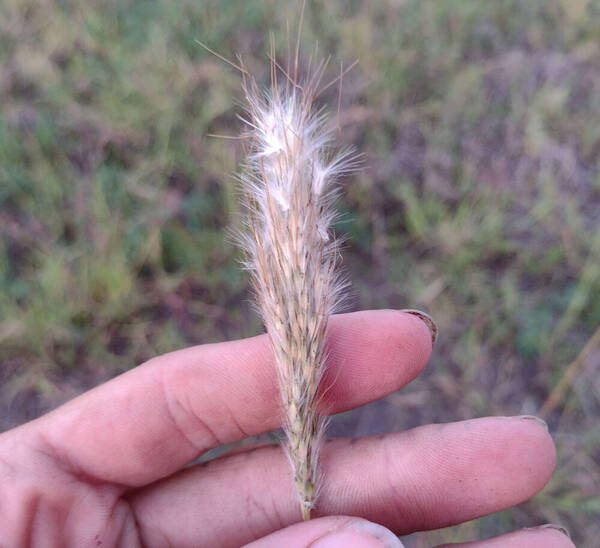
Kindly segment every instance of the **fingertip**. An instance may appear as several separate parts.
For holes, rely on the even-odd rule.
[[[349,546],[357,548],[403,548],[403,544],[390,530],[380,525],[361,518],[341,516],[329,516],[295,524],[280,530],[247,545],[248,548],[273,548],[283,546],[291,548],[345,548]]]
[[[572,541],[567,531],[563,527],[551,524],[541,526],[523,529],[495,537],[484,540],[461,543],[444,544],[436,546],[436,548],[518,548],[526,546],[528,548],[575,548],[575,544]]]
[[[431,340],[431,346],[433,347],[438,339],[439,329],[436,323],[430,315],[422,311],[415,309],[403,309],[399,312],[418,318],[428,329]]]
[[[430,357],[438,335],[438,330],[437,325],[429,315],[417,310],[406,309],[397,311],[400,316],[402,324],[402,329],[406,335],[407,341],[413,345],[412,349],[416,358],[415,363],[418,375],[426,366]]]
[[[339,412],[364,404],[387,395],[401,388],[410,382],[422,372],[429,359],[432,348],[432,335],[424,321],[413,314],[397,310],[385,309],[351,313],[332,317],[329,326],[328,340],[330,352],[330,357],[324,385],[331,387],[325,398],[330,404],[330,411]]]
[[[567,529],[559,525],[553,524],[546,524],[527,530],[538,534],[538,539],[546,539],[543,545],[540,541],[540,546],[543,546],[547,548],[575,548],[575,544],[573,542]]]
[[[554,442],[547,425],[543,420],[538,417],[527,415],[512,418],[519,427],[519,434],[528,438],[531,446],[534,450],[529,453],[530,458],[522,463],[530,473],[532,485],[535,489],[535,492],[539,492],[549,481],[553,475],[556,464],[556,448]]]

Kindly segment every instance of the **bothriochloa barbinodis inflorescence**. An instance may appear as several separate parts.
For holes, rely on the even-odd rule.
[[[246,115],[241,117],[245,125],[243,136],[247,155],[239,177],[245,215],[239,241],[245,256],[244,265],[251,274],[256,301],[274,352],[281,397],[284,430],[287,438],[286,451],[291,465],[303,519],[310,519],[319,491],[319,456],[327,419],[319,405],[323,389],[319,389],[327,363],[326,335],[328,320],[340,305],[346,283],[339,271],[340,245],[331,228],[337,214],[332,206],[337,194],[337,178],[355,168],[355,159],[350,150],[335,147],[333,128],[329,127],[325,109],[315,107],[315,100],[324,89],[341,80],[342,70],[339,77],[322,87],[321,82],[327,66],[327,59],[309,66],[305,78],[298,76],[299,37],[294,58],[285,68],[278,64],[271,45],[271,82],[267,90],[261,90],[240,59],[239,64],[231,63],[242,73]]]

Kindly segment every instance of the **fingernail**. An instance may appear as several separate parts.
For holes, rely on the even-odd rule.
[[[542,426],[547,430],[548,430],[548,426],[546,422],[542,419],[536,416],[530,415],[522,415],[517,417],[518,419],[525,420],[532,420],[536,422]]]
[[[324,536],[309,545],[312,548],[345,548],[349,547],[358,548],[403,548],[403,544],[400,541],[391,531],[380,525],[364,520],[353,520],[343,527]]]
[[[558,531],[570,538],[570,534],[567,529],[562,526],[555,524],[545,524],[543,525],[530,528],[528,529],[531,530],[536,530],[553,529]]]
[[[402,309],[401,312],[413,315],[417,317],[423,321],[427,326],[429,328],[432,340],[432,346],[435,345],[438,335],[439,330],[437,325],[431,316],[419,310],[413,309]]]

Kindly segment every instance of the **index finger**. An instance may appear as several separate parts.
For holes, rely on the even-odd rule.
[[[161,356],[96,388],[22,428],[77,475],[130,487],[144,485],[177,471],[210,448],[273,429],[280,425],[280,407],[274,360],[267,337],[262,335],[248,339],[194,347]],[[324,383],[329,388],[323,395],[324,412],[340,412],[361,405],[395,391],[417,376],[429,358],[432,342],[428,327],[416,315],[381,309],[331,317],[328,335],[330,357]]]

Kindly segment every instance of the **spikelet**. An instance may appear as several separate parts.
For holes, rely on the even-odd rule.
[[[297,67],[293,78],[281,69],[286,84],[278,84],[277,65],[272,61],[270,90],[260,93],[254,79],[243,68],[244,82],[243,87],[247,104],[246,133],[248,147],[246,161],[240,178],[247,214],[246,225],[241,244],[247,255],[246,267],[251,271],[257,303],[275,355],[284,416],[284,429],[287,436],[287,450],[299,498],[303,520],[309,519],[318,494],[319,476],[318,462],[326,421],[319,409],[319,387],[326,365],[327,353],[325,341],[328,319],[339,304],[345,283],[338,273],[339,244],[330,227],[336,216],[332,206],[336,191],[336,178],[353,167],[349,151],[334,152],[332,131],[327,129],[325,112],[312,106],[326,63],[321,63],[303,82],[297,83]]]

